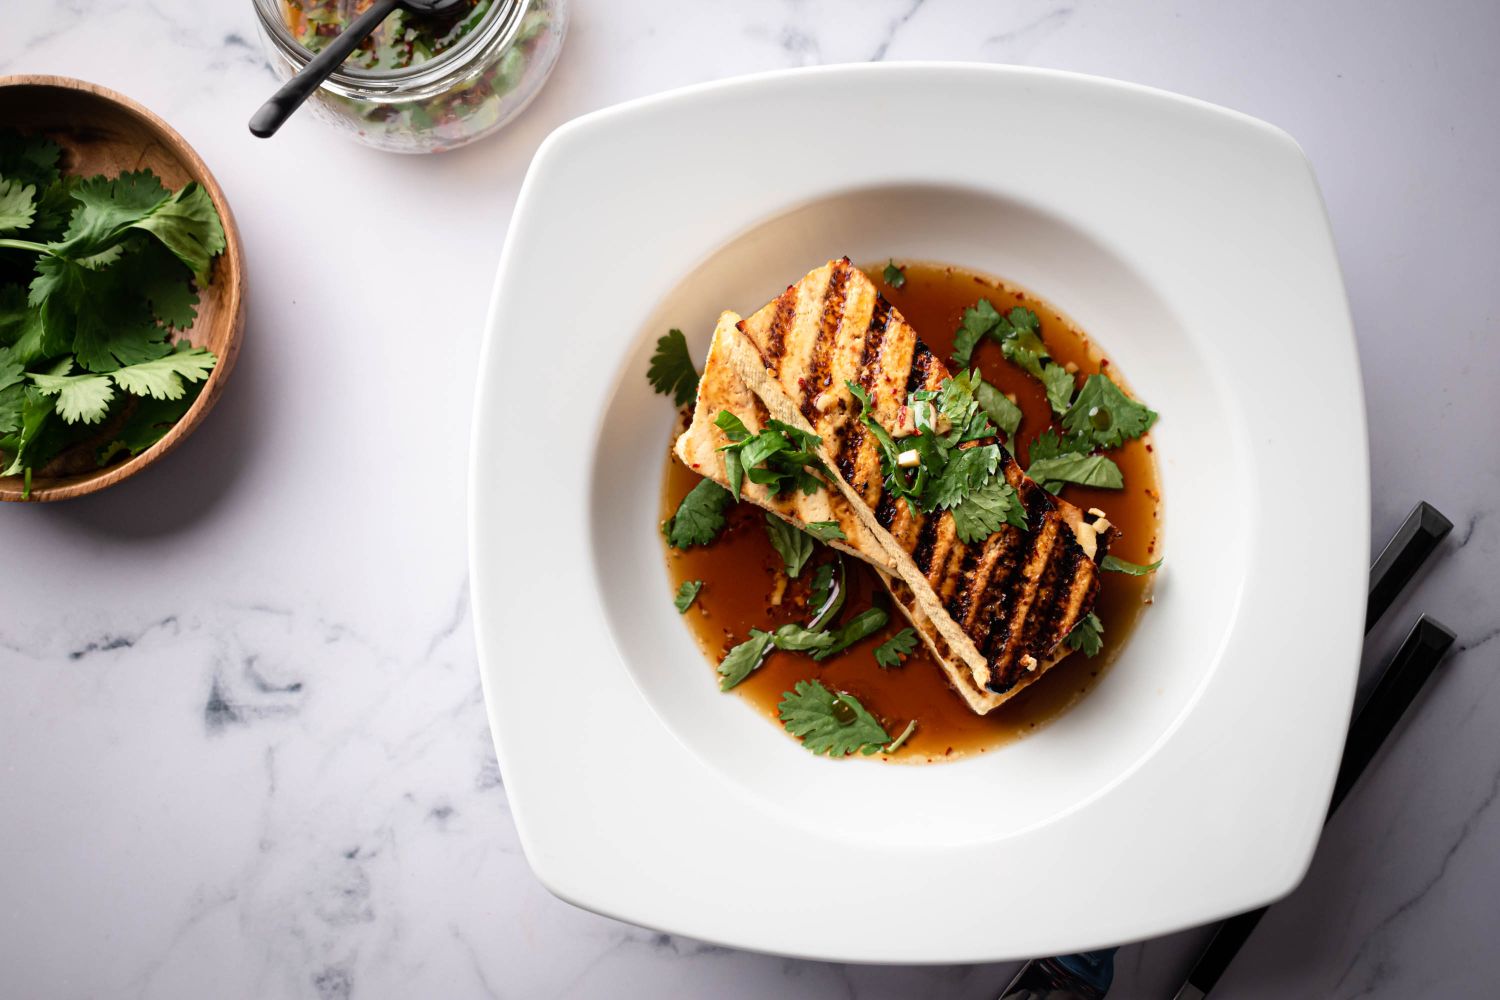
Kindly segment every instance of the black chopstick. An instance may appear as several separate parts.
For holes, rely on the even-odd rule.
[[[1344,799],[1455,640],[1454,633],[1424,614],[1411,630],[1352,723],[1329,809],[1330,815]],[[1208,995],[1268,909],[1264,907],[1229,918],[1221,923],[1176,995],[1174,1000],[1202,1000]]]
[[[1431,504],[1423,500],[1415,506],[1397,532],[1388,543],[1371,568],[1365,632],[1369,632],[1435,549],[1453,528],[1452,523]]]

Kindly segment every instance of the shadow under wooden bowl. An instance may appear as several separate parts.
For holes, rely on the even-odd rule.
[[[68,449],[33,474],[28,497],[21,476],[0,477],[0,500],[60,500],[91,494],[128,478],[165,456],[200,423],[215,403],[234,365],[244,329],[245,307],[242,245],[228,202],[209,169],[183,138],[148,109],[106,88],[70,78],[40,75],[0,76],[0,127],[45,135],[63,147],[63,172],[84,176],[150,169],[172,190],[195,180],[209,193],[221,219],[227,243],[223,252],[214,259],[208,286],[200,288],[196,323],[173,338],[212,350],[218,360],[193,406],[157,443],[135,456],[100,468],[96,459],[96,443],[85,441]]]

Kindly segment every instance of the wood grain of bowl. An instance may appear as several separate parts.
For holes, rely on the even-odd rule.
[[[108,89],[71,78],[40,75],[0,76],[0,128],[47,135],[64,149],[62,168],[67,174],[113,176],[125,171],[151,169],[173,190],[195,180],[208,192],[221,218],[227,247],[213,262],[209,285],[200,289],[197,322],[174,338],[210,349],[218,359],[193,407],[158,442],[138,455],[100,468],[88,443],[68,449],[33,475],[29,497],[25,497],[21,476],[0,477],[0,501],[55,501],[94,493],[138,473],[170,452],[202,421],[216,401],[233,368],[243,335],[245,308],[242,245],[229,204],[208,167],[182,137],[148,109]]]

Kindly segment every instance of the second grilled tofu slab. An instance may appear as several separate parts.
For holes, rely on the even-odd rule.
[[[815,269],[737,327],[752,350],[734,349],[728,352],[746,386],[763,401],[771,416],[820,435],[823,455],[839,488],[869,530],[887,547],[898,573],[954,652],[967,664],[978,685],[1007,696],[1032,682],[1053,662],[1060,643],[1092,607],[1098,588],[1097,560],[1104,556],[1112,530],[1106,521],[1088,516],[1030,481],[1007,455],[1003,472],[1027,511],[1027,530],[1005,526],[984,541],[966,545],[958,538],[951,513],[920,514],[886,493],[877,444],[859,420],[859,405],[845,385],[851,381],[869,393],[873,417],[895,436],[903,434],[908,396],[917,389],[938,389],[951,373],[862,272],[844,258]]]

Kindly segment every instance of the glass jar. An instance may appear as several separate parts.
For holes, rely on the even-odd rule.
[[[568,0],[493,0],[480,20],[454,44],[425,61],[397,70],[352,69],[347,62],[325,82],[306,104],[319,118],[361,142],[388,151],[418,153],[441,151],[461,146],[496,131],[516,116],[538,93],[557,60],[567,28]],[[272,68],[283,81],[301,69],[312,56],[289,29],[288,0],[253,0]]]

